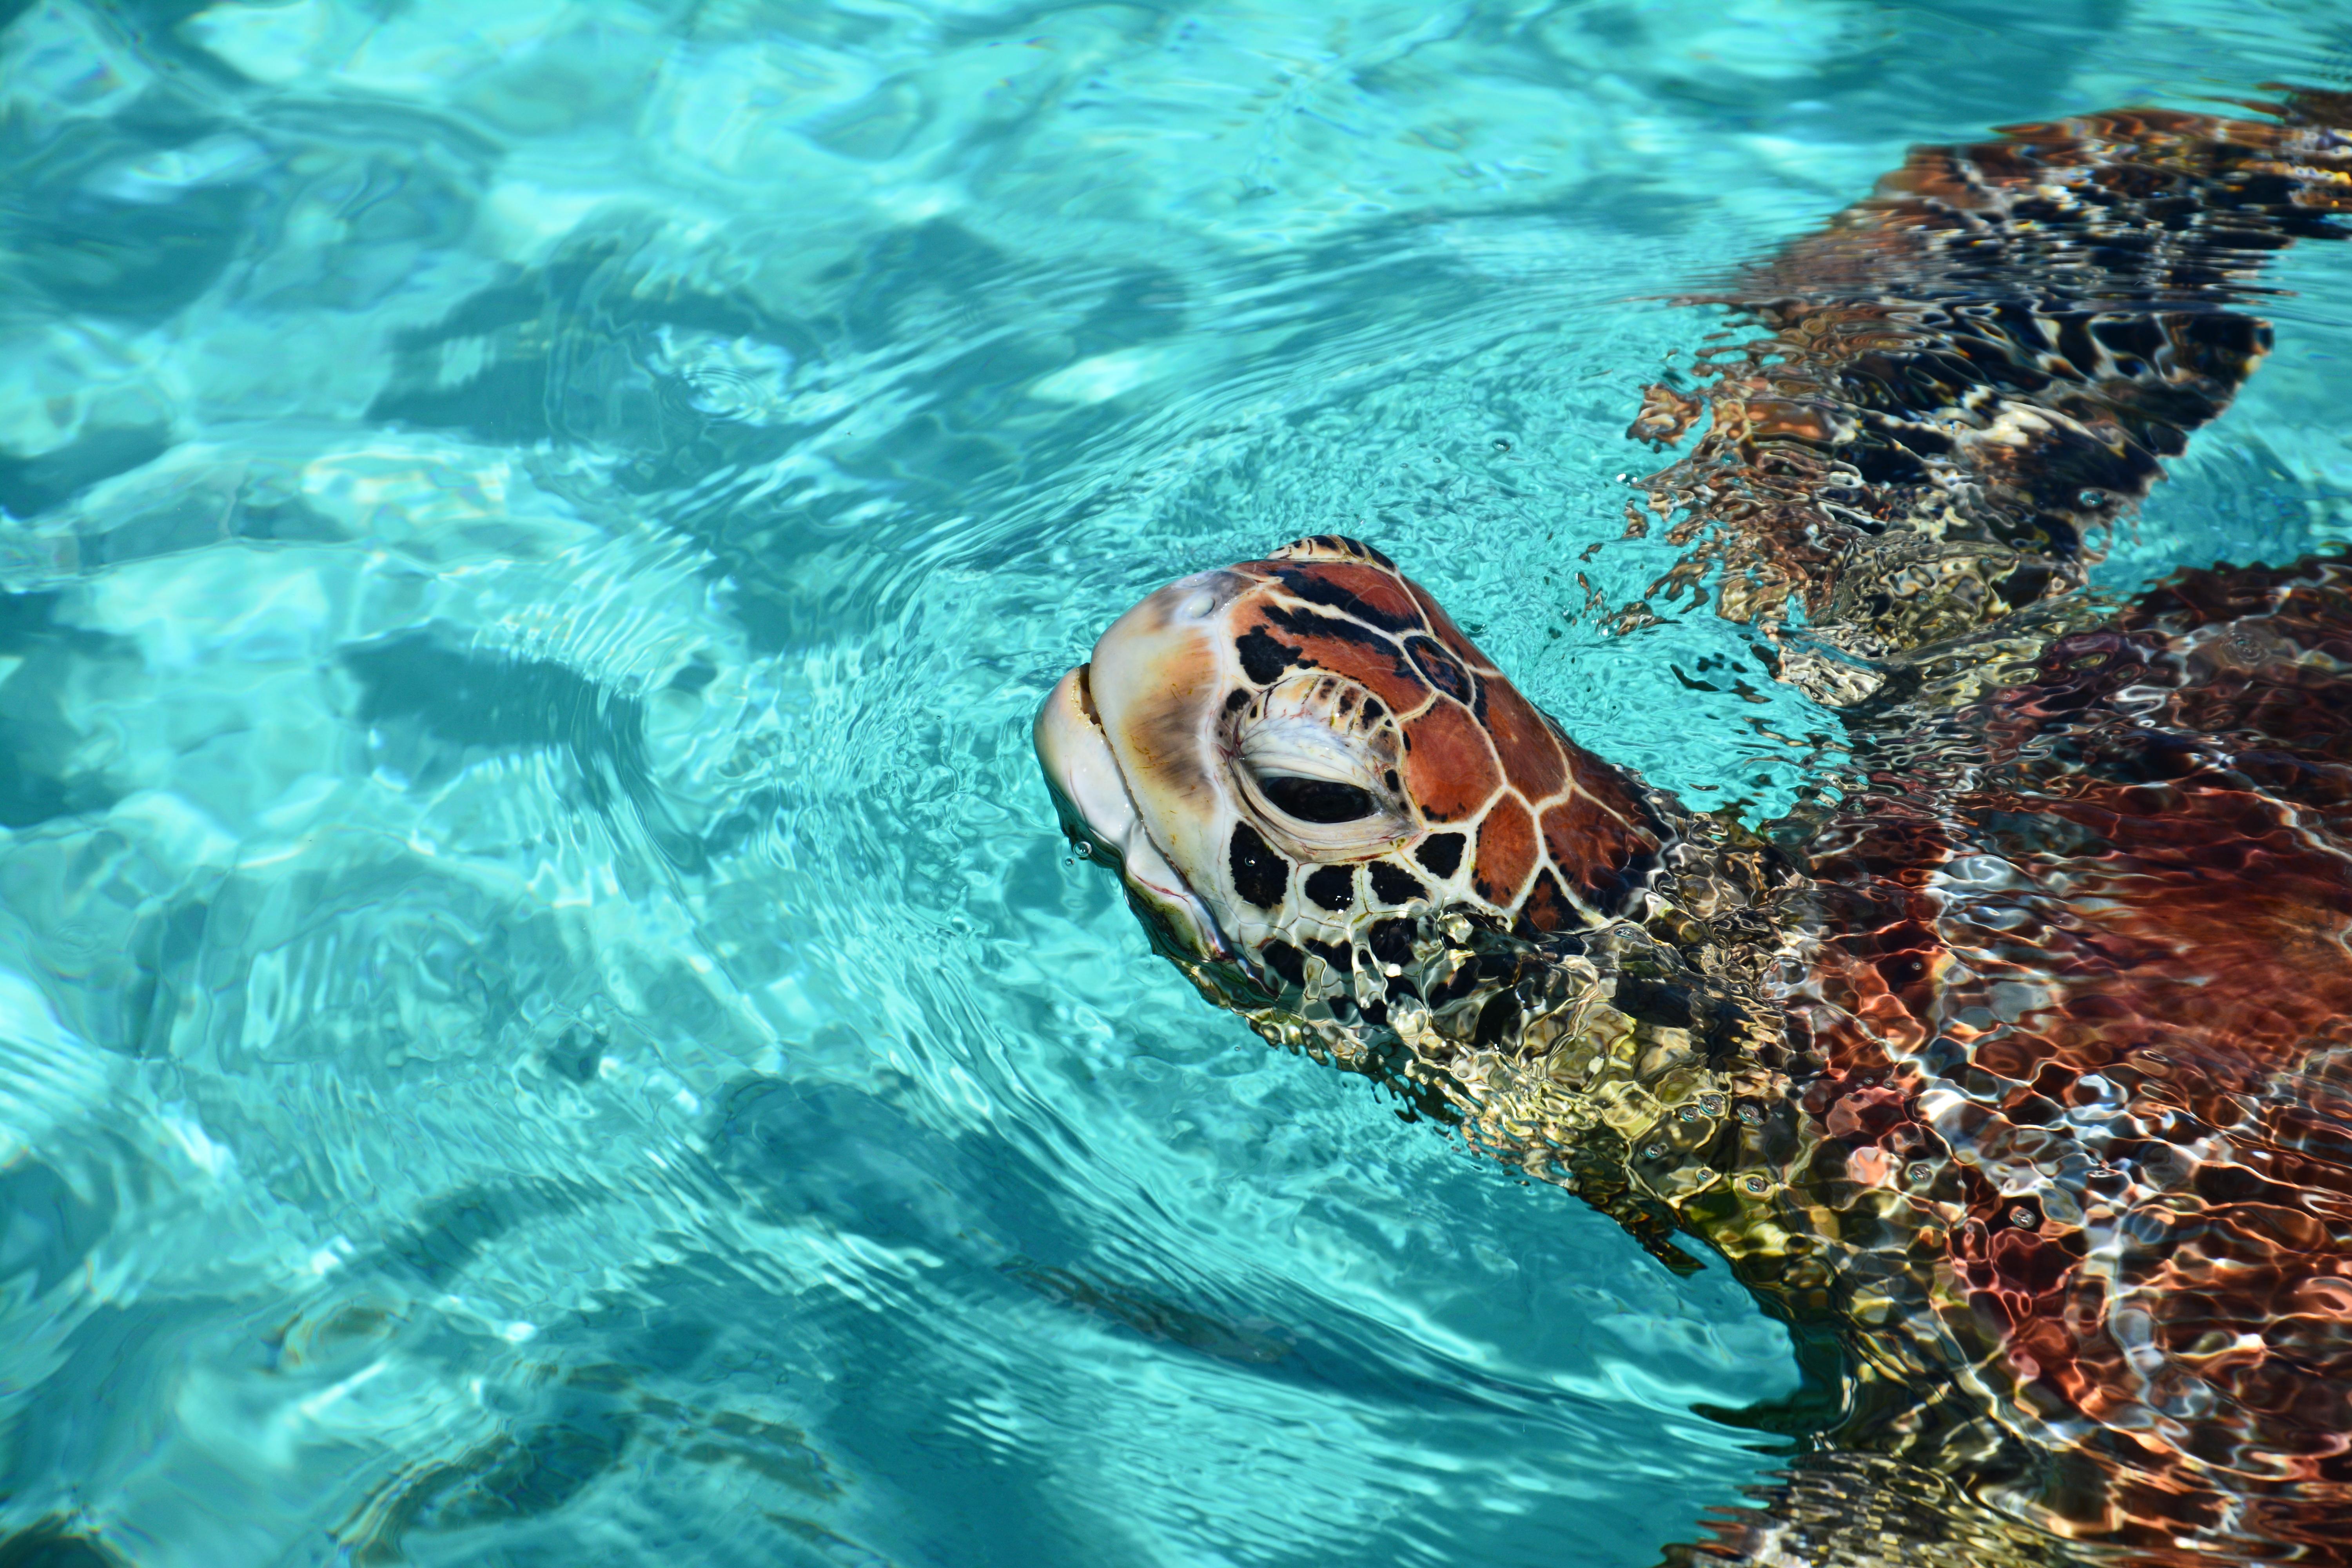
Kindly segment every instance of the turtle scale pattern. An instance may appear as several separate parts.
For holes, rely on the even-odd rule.
[[[1386,1080],[1477,1147],[1586,1196],[1675,1268],[1694,1266],[1672,1238],[1695,1235],[1837,1370],[1813,1439],[1993,1496],[1966,1562],[2033,1562],[2051,1538],[2099,1542],[2131,1563],[2211,1563],[2264,1547],[2280,1561],[2345,1562],[2352,1537],[2352,563],[2182,576],[2107,629],[2057,638],[2023,679],[1943,716],[1808,832],[1802,857],[1680,808],[1545,727],[1540,764],[1525,764],[1524,698],[1375,551],[1326,537],[1234,569],[1261,582],[1235,614],[1243,641],[1283,635],[1267,689],[1304,677],[1360,682],[1402,726],[1406,771],[1450,701],[1487,744],[1472,763],[1446,728],[1444,781],[1426,826],[1441,835],[1513,802],[1580,802],[1608,826],[1609,874],[1559,907],[1517,842],[1491,874],[1492,836],[1468,832],[1449,879],[1388,900],[1371,867],[1418,865],[1411,851],[1349,867],[1342,897],[1309,892],[1328,867],[1281,861],[1282,927],[1255,983],[1220,963],[1185,967],[1273,1041]],[[1467,683],[1425,674],[1406,646],[1424,634],[1445,647]],[[1760,1563],[1751,1529],[1725,1524],[1721,1556]],[[1794,1561],[1865,1562],[1844,1543]]]
[[[1346,689],[1370,694],[1360,718],[1394,729],[1401,790],[1433,835],[1411,861],[1393,866],[1407,879],[1451,885],[1448,902],[1486,912],[1534,934],[1588,923],[1643,873],[1659,843],[1654,823],[1616,772],[1571,741],[1513,687],[1423,589],[1403,577],[1385,556],[1357,541],[1321,535],[1229,570],[1257,584],[1234,613],[1250,688],[1237,689],[1226,704],[1236,727],[1250,721],[1293,670],[1326,673]]]
[[[2286,570],[2192,573],[2147,598],[2112,629],[2058,639],[2033,676],[1952,717],[1951,733],[1978,739],[1849,797],[1810,841],[1813,942],[1802,977],[1782,994],[1809,1073],[1800,1100],[1822,1137],[1792,1181],[1841,1237],[1869,1234],[1909,1272],[1882,1325],[1851,1312],[1858,1280],[1889,1272],[1855,1258],[1839,1268],[1839,1311],[1862,1358],[1897,1380],[1948,1373],[1955,1352],[1970,1357],[1971,1422],[2029,1440],[1990,1470],[2044,1475],[2011,1505],[2060,1533],[2134,1548],[2133,1563],[2259,1557],[2339,1563],[2352,1551],[2352,564],[2319,559]],[[1867,1436],[1890,1454],[2002,1447],[1905,1415]]]
[[[1325,865],[1290,853],[1244,824],[1228,847],[1237,890],[1269,916],[1276,932],[1256,949],[1255,966],[1176,958],[1211,1001],[1243,1013],[1269,1042],[1377,1077],[1480,1146],[1571,1187],[1627,1226],[1660,1260],[1681,1272],[1698,1266],[1674,1244],[1676,1202],[1695,1189],[1724,1185],[1734,1164],[1759,1164],[1779,1133],[1761,1108],[1786,1100],[1779,1023],[1762,1000],[1762,964],[1782,938],[1759,900],[1793,877],[1783,858],[1758,839],[1733,845],[1725,831],[1578,745],[1522,696],[1421,588],[1368,544],[1318,535],[1227,570],[1246,584],[1228,612],[1246,682],[1223,701],[1235,731],[1281,694],[1331,682],[1365,693],[1352,721],[1396,730],[1398,788],[1413,809],[1412,847]],[[1721,1143],[1716,1166],[1686,1158],[1695,1148]]]
[[[1321,535],[1232,570],[1250,583],[1230,621],[1247,680],[1228,712],[1372,698],[1413,815],[1412,842],[1332,866],[1234,837],[1274,929],[1262,960],[1177,958],[1204,994],[1277,1044],[1379,1079],[1474,1146],[1580,1194],[1677,1270],[1698,1266],[1675,1237],[1703,1241],[1793,1333],[1811,1386],[1785,1409],[1716,1414],[1793,1438],[1788,1468],[1671,1563],[2352,1563],[2352,562],[2187,573],[2121,609],[2081,591],[2097,541],[2259,362],[2269,328],[2236,311],[2263,258],[2352,203],[2345,99],[2296,92],[2263,121],[2138,111],[2013,129],[2001,142],[1917,152],[1875,198],[1717,297],[1768,331],[1726,354],[1704,398],[1653,388],[1633,434],[1665,442],[1713,416],[1694,452],[1649,483],[1652,506],[1692,551],[1665,588],[1718,571],[1717,608],[1778,644],[1783,678],[1848,710],[1858,758],[1840,802],[1759,833],[1684,807],[1560,734],[1378,550]]]
[[[2000,623],[2067,626],[2105,533],[2147,490],[2194,430],[2220,415],[2272,345],[2270,324],[2232,307],[2258,295],[2261,267],[2293,241],[2343,238],[2334,218],[2352,209],[2352,95],[2305,89],[2263,106],[2273,121],[2138,109],[2012,127],[1991,142],[1915,149],[1874,196],[1717,292],[1694,296],[1765,329],[1759,336],[1701,350],[1698,388],[1650,387],[1629,436],[1660,447],[1680,440],[1703,415],[1709,426],[1687,457],[1646,480],[1649,505],[1688,553],[1649,596],[1698,595],[1712,573],[1718,613],[1781,634],[1794,607],[1811,629],[1783,639],[1784,677],[1833,706],[1975,675]]]

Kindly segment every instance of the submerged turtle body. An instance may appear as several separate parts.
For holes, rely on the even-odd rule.
[[[2146,598],[2110,629],[2057,640],[2035,674],[1939,724],[1947,750],[1849,799],[1807,837],[1811,931],[1802,973],[1780,991],[1792,1048],[1811,1070],[1797,1097],[1818,1139],[1790,1178],[1816,1234],[1832,1238],[1831,1318],[1867,1380],[1885,1377],[1893,1405],[1863,1420],[1846,1441],[1996,1483],[2009,1510],[2066,1536],[2133,1546],[2128,1561],[2352,1560],[2352,563],[2324,559],[2275,572],[2193,573]],[[1869,1282],[1899,1256],[1898,1280],[1878,1310]],[[1910,1408],[1913,1391],[1949,1386],[1931,1411]]]
[[[1801,353],[1752,353],[1711,390],[1714,430],[1652,488],[1700,563],[1724,566],[1719,608],[1762,623],[1789,679],[1848,710],[1862,763],[1840,804],[1758,833],[1687,809],[1568,739],[1376,549],[1328,535],[1162,588],[1114,626],[1040,714],[1038,746],[1071,831],[1118,867],[1159,948],[1268,1040],[1378,1078],[1469,1142],[1601,1207],[1671,1268],[1696,1268],[1677,1235],[1714,1250],[1794,1333],[1812,1386],[1788,1408],[1732,1416],[1809,1439],[1762,1510],[1728,1515],[1682,1558],[1760,1563],[2352,1562],[2352,563],[2188,574],[2119,610],[2077,591],[2095,535],[2253,366],[2268,330],[2222,308],[2252,255],[2309,234],[2352,192],[2341,104],[2304,94],[2270,123],[2139,114],[2031,128],[2006,144],[1918,156],[1887,194],[1765,270],[1740,303]],[[1675,435],[1698,401],[1655,392],[1636,435]],[[1772,622],[1790,602],[1808,608],[1806,633]]]

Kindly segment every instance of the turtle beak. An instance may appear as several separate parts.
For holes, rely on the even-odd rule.
[[[1207,909],[1152,841],[1135,805],[1093,701],[1089,685],[1090,665],[1067,671],[1048,695],[1034,724],[1034,742],[1066,832],[1081,855],[1117,868],[1131,899],[1162,946],[1173,955],[1199,962],[1231,958],[1231,951]]]

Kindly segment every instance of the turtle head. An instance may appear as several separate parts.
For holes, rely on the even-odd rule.
[[[1783,1100],[1777,1016],[1751,1005],[1756,979],[1779,940],[1756,904],[1782,879],[1770,859],[1571,742],[1477,650],[1431,597],[1373,548],[1320,535],[1160,589],[1118,620],[1053,691],[1035,722],[1036,745],[1072,840],[1118,872],[1155,942],[1210,999],[1244,1016],[1263,1037],[1385,1081],[1415,1108],[1538,1178],[1568,1184],[1623,1224],[1670,1268],[1696,1267],[1671,1243],[1673,1216],[1694,1199],[1767,1205],[1771,1180],[1734,1171],[1761,1160],[1762,1132],[1727,1110]]]
[[[1413,943],[1433,919],[1459,914],[1476,928],[1533,941],[1596,925],[1621,914],[1653,869],[1662,833],[1633,781],[1567,739],[1474,647],[1433,600],[1376,550],[1349,539],[1318,535],[1255,560],[1183,578],[1150,595],[1104,632],[1089,660],[1058,682],[1036,721],[1035,742],[1067,829],[1085,851],[1116,867],[1160,948],[1196,973],[1215,972],[1269,999],[1328,1003],[1342,1022],[1380,1022]]]

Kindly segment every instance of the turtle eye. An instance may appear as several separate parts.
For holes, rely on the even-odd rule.
[[[1234,707],[1229,721],[1230,776],[1239,805],[1278,851],[1297,861],[1332,864],[1382,855],[1414,832],[1416,819],[1398,784],[1402,742],[1393,723],[1365,689],[1320,670],[1297,670],[1254,700]]]
[[[1326,825],[1351,822],[1371,816],[1377,806],[1370,792],[1355,785],[1326,779],[1278,774],[1259,774],[1256,779],[1260,794],[1271,806],[1301,822]]]

